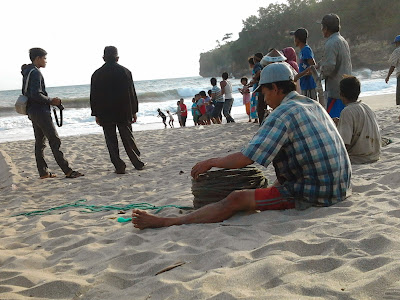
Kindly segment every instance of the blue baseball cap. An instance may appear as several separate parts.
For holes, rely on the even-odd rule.
[[[394,44],[398,42],[400,42],[400,35],[396,36],[393,43],[391,44]]]
[[[258,91],[260,87],[264,84],[277,82],[284,81],[292,81],[294,80],[294,76],[292,70],[288,67],[291,66],[287,63],[283,62],[278,62],[270,64],[263,68],[260,75],[259,86],[252,92],[254,92]]]

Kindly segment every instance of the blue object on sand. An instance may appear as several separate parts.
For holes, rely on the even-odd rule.
[[[129,222],[133,219],[131,218],[126,218],[120,217],[116,220],[121,223],[128,222]]]

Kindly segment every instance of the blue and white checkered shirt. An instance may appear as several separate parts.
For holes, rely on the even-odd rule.
[[[240,151],[248,158],[266,167],[272,162],[275,168],[277,178],[281,185],[278,189],[284,197],[293,198],[297,201],[307,204],[322,206],[329,206],[345,199],[347,191],[350,187],[351,165],[344,143],[338,132],[334,123],[323,107],[316,102],[295,92],[291,92],[286,96],[278,107],[267,117],[258,131],[250,142]]]

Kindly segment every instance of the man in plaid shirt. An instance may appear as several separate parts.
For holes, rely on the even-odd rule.
[[[275,110],[265,120],[258,131],[249,143],[239,152],[220,158],[214,158],[200,162],[193,167],[191,174],[195,180],[201,174],[206,172],[213,167],[230,169],[241,168],[256,162],[266,167],[272,162],[275,168],[277,180],[272,187],[262,189],[234,191],[223,200],[203,207],[190,214],[174,218],[165,218],[152,215],[140,210],[133,210],[132,214],[134,226],[141,229],[149,227],[158,227],[194,223],[209,223],[220,222],[229,218],[237,212],[242,211],[265,210],[276,210],[296,208],[303,209],[312,206],[329,206],[345,199],[350,186],[351,164],[344,143],[338,132],[334,123],[322,106],[313,100],[295,92],[296,87],[293,81],[293,73],[285,63],[275,63],[265,67],[261,73],[259,86],[265,98],[265,102]]]

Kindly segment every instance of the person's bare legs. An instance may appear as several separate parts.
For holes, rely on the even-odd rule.
[[[221,201],[207,205],[189,214],[182,216],[169,218],[152,215],[142,210],[134,209],[132,212],[132,222],[136,228],[142,229],[146,228],[169,227],[167,226],[196,223],[214,223],[221,222],[231,217],[236,213],[240,211],[252,211],[256,209],[255,194],[255,190],[243,190],[241,191],[234,191]]]

